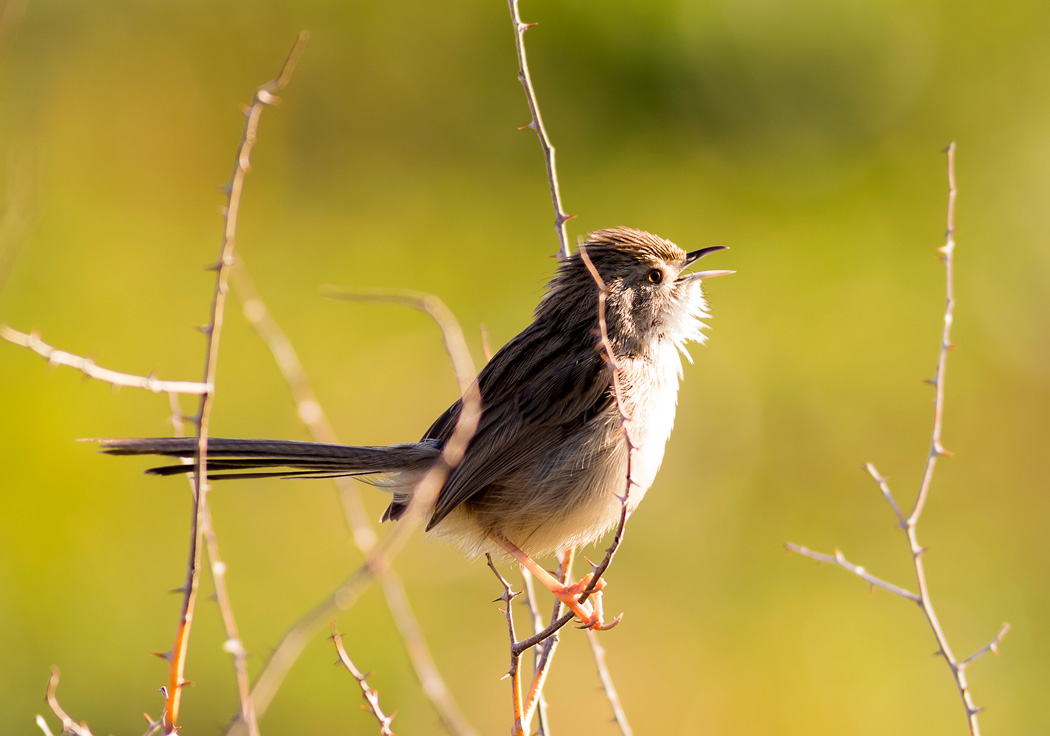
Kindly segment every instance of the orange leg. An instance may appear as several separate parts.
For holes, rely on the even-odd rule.
[[[568,585],[568,569],[564,571],[566,582],[560,581],[536,562],[508,539],[494,534],[490,538],[508,552],[538,580],[554,594],[578,618],[585,628],[600,630],[615,627],[618,619],[607,625],[602,621],[600,613],[588,602],[579,602],[578,597],[589,585],[591,576],[587,575],[578,582]],[[605,585],[601,580],[592,595],[600,595],[600,591]]]

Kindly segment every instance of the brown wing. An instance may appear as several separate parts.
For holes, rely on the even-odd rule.
[[[611,377],[600,351],[595,348],[593,336],[582,330],[580,335],[552,334],[547,326],[534,323],[497,353],[478,377],[483,406],[479,427],[461,463],[453,470],[439,496],[427,528],[431,529],[458,506],[501,480],[532,466],[544,455],[613,406]],[[457,401],[435,422],[422,439],[445,441],[454,427],[461,407]],[[568,353],[552,349],[557,344],[573,346]]]

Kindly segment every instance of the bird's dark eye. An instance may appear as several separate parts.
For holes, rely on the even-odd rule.
[[[663,273],[659,268],[654,268],[649,271],[647,275],[647,279],[650,283],[655,284],[659,284],[663,279]]]

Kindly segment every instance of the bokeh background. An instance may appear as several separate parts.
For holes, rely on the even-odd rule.
[[[921,529],[933,594],[951,642],[962,656],[985,644],[1007,619],[1013,626],[1001,653],[969,671],[986,734],[1047,733],[1050,665],[1050,494],[1046,493],[1050,287],[1047,231],[1050,194],[1050,5],[1044,2],[789,2],[781,0],[587,3],[523,2],[533,75],[558,159],[571,236],[618,223],[651,229],[688,247],[732,245],[708,266],[740,271],[710,284],[712,339],[686,368],[677,426],[658,482],[637,515],[611,574],[606,606],[627,616],[602,642],[636,733],[787,734],[964,734],[959,698],[917,609],[833,569],[784,553],[785,540],[843,551],[879,575],[913,588],[905,543],[861,463],[874,461],[904,504],[913,498],[929,439],[933,373],[943,307],[944,145],[958,140],[957,301],[943,441],[956,455],[940,465]],[[512,31],[505,3],[161,2],[41,0],[0,4],[0,157],[7,214],[0,244],[0,320],[118,370],[195,380],[205,342],[192,327],[206,321],[221,225],[218,210],[242,126],[238,107],[276,71],[301,27],[313,35],[282,106],[265,113],[241,219],[238,248],[277,320],[289,332],[344,442],[373,444],[413,440],[455,396],[455,384],[434,326],[408,309],[334,302],[320,296],[323,284],[422,289],[443,297],[460,317],[480,359],[480,324],[498,347],[525,325],[556,262],[544,165],[517,80]],[[168,434],[166,398],[102,385],[0,343],[0,693],[0,733],[34,733],[50,665],[62,666],[61,702],[100,733],[140,733],[143,711],[158,714],[165,665],[148,654],[171,646],[186,555],[189,503],[186,481],[143,477],[144,461],[104,458],[77,438]],[[219,488],[211,500],[253,675],[289,624],[360,563],[328,483],[271,481]],[[505,624],[491,601],[501,592],[484,564],[416,537],[397,565],[448,684],[479,733],[505,733],[509,723]],[[213,427],[217,435],[307,438],[270,356],[232,302],[224,338]],[[356,688],[320,635],[299,662],[262,724],[264,733],[374,732]],[[338,623],[403,734],[439,733],[438,722],[416,684],[379,592],[374,589]],[[237,706],[217,608],[202,600],[191,646],[182,733],[218,734]],[[556,732],[615,733],[583,635],[567,631],[547,691]],[[365,503],[377,519],[386,499],[366,490]]]

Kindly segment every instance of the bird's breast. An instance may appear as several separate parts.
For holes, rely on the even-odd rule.
[[[654,357],[646,359],[633,359],[622,364],[622,381],[629,388],[625,393],[629,398],[627,407],[630,418],[628,425],[632,441],[636,448],[632,458],[632,475],[639,491],[637,501],[651,485],[662,462],[666,444],[674,425],[679,384],[680,357],[673,345],[669,344],[665,347],[661,347]]]

